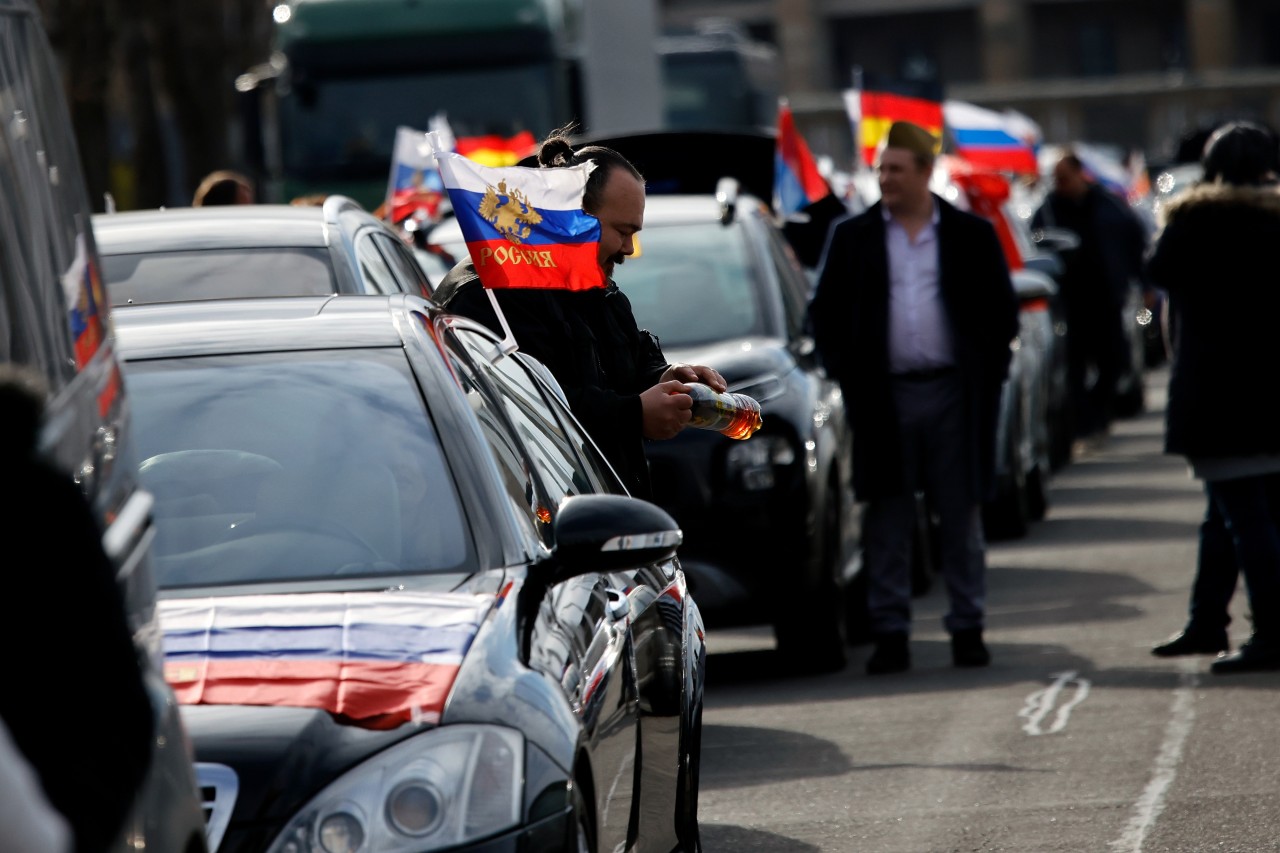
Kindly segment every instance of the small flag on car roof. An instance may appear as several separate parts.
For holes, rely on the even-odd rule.
[[[482,286],[491,289],[513,288],[587,290],[606,286],[606,281],[597,256],[600,234],[600,221],[582,210],[587,179],[595,164],[558,168],[488,167],[445,149],[436,135],[428,134],[443,182]]]

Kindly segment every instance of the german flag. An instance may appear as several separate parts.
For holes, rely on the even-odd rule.
[[[472,137],[460,137],[456,139],[456,153],[484,166],[498,168],[515,165],[534,150],[537,143],[531,131],[523,131],[513,136],[505,137],[495,134]]]
[[[862,90],[859,94],[858,142],[862,150],[864,161],[867,165],[874,165],[877,147],[894,121],[910,121],[926,129],[938,139],[940,145],[943,134],[943,107],[941,102],[887,92]]]

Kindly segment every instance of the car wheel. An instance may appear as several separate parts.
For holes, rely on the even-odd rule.
[[[698,801],[700,781],[700,758],[702,719],[702,705],[700,700],[691,717],[691,724],[688,732],[681,731],[676,810],[677,834],[679,841],[679,850],[683,853],[700,853],[701,849],[698,815]]]
[[[1047,514],[1048,502],[1046,485],[1041,466],[1037,465],[1026,477],[1027,504],[1030,520],[1037,521],[1043,520]]]
[[[1009,433],[1009,453],[1012,469],[1007,479],[999,485],[996,497],[982,507],[985,532],[989,539],[1009,539],[1020,538],[1026,534],[1031,516],[1030,508],[1028,504],[1027,473],[1024,469],[1020,450],[1022,426],[1016,423]]]
[[[1143,412],[1145,408],[1145,381],[1141,372],[1135,371],[1127,388],[1122,394],[1117,395],[1114,406],[1116,415],[1122,418],[1133,417]]]
[[[774,626],[778,650],[787,661],[787,668],[793,672],[814,673],[837,671],[845,666],[845,598],[835,577],[843,569],[839,565],[842,537],[841,517],[842,507],[837,492],[829,491],[828,500],[824,503],[821,534],[816,549],[819,581],[816,587],[797,587],[781,606],[783,610]]]
[[[570,798],[572,813],[573,826],[575,837],[573,849],[575,853],[595,853],[593,820],[582,787],[575,778],[571,787]]]

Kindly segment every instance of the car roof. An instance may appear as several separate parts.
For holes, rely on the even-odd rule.
[[[116,308],[112,315],[120,350],[126,360],[318,349],[394,347],[403,345],[395,318],[401,308],[416,307],[425,314],[432,310],[429,303],[419,298],[400,294],[391,296],[345,295],[230,299],[141,305]]]
[[[280,205],[225,205],[212,207],[145,210],[93,215],[94,236],[101,254],[110,255],[175,250],[287,247],[322,248],[328,244],[323,213],[319,207]]]

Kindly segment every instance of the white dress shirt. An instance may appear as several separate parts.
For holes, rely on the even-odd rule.
[[[939,284],[939,258],[937,229],[940,213],[935,200],[932,219],[912,238],[886,207],[881,209],[885,224],[890,286],[889,317],[889,364],[891,374],[948,367],[954,364],[953,343]]]

